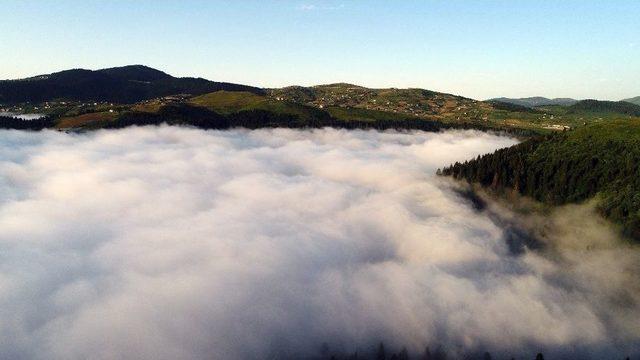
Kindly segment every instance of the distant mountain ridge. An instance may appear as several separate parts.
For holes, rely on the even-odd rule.
[[[97,70],[73,69],[16,80],[0,80],[0,103],[2,109],[19,113],[42,113],[55,119],[56,126],[61,128],[100,127],[125,117],[127,113],[167,114],[162,108],[166,106],[200,106],[225,117],[241,113],[245,116],[265,116],[264,121],[282,122],[279,117],[290,118],[295,117],[299,123],[316,124],[327,124],[326,119],[337,119],[341,121],[373,121],[379,124],[392,122],[403,124],[407,121],[436,121],[447,126],[503,129],[527,132],[532,130],[544,132],[572,128],[605,119],[626,119],[640,116],[640,107],[629,102],[611,102],[592,100],[579,101],[565,98],[551,99],[536,97],[520,99],[500,98],[496,100],[480,101],[461,96],[417,88],[369,88],[347,83],[336,83],[311,86],[291,86],[280,88],[261,88],[244,85],[211,81],[201,78],[178,78],[159,70],[140,65],[131,65]],[[184,114],[195,114],[187,109]]]
[[[568,107],[568,113],[588,112],[595,113],[613,113],[631,116],[640,116],[640,106],[626,101],[605,101],[589,99],[585,100],[582,100]]]
[[[637,96],[635,97],[622,100],[623,101],[635,104],[636,105],[640,105],[640,96]]]
[[[578,102],[578,100],[570,98],[555,98],[551,99],[544,97],[511,98],[501,97],[499,98],[490,99],[489,101],[496,101],[504,103],[508,103],[531,108],[541,106],[549,106],[553,105],[568,106],[572,105]]]
[[[177,78],[158,70],[142,65],[131,65],[129,66],[117,67],[98,70],[74,69],[17,80],[6,80],[0,81],[0,103],[42,102],[60,99],[83,101],[102,101],[122,103],[132,103],[144,100],[175,94],[184,93],[197,95],[220,90],[235,91],[246,91],[256,93],[263,93],[262,89],[250,86],[221,82],[215,82],[200,78],[193,78],[189,77]]]

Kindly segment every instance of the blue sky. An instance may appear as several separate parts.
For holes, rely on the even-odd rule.
[[[93,69],[130,64],[145,64],[178,76],[199,76],[218,81],[236,82],[268,87],[347,82],[373,87],[419,87],[482,99],[498,96],[534,96],[617,99],[640,95],[640,1],[408,1],[63,1],[25,1],[3,0],[0,4],[0,78],[19,78],[71,68]]]

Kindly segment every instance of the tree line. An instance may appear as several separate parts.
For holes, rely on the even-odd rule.
[[[469,161],[458,162],[437,172],[439,174],[449,176],[495,189],[510,190],[545,203],[556,205],[581,202],[599,194],[600,198],[598,210],[606,217],[622,225],[624,235],[640,241],[640,137],[628,136],[616,136],[596,131],[583,131],[575,136],[572,131],[533,138],[509,148],[501,149]]]
[[[259,109],[244,110],[226,115],[220,114],[202,107],[194,106],[182,103],[165,105],[157,113],[137,112],[125,112],[116,119],[104,124],[103,128],[122,128],[130,126],[160,125],[162,124],[184,126],[191,126],[204,129],[216,129],[245,128],[249,129],[270,128],[319,128],[328,127],[345,129],[402,130],[419,130],[433,132],[449,129],[472,129],[488,131],[505,132],[518,136],[532,136],[534,132],[522,129],[510,129],[496,128],[472,123],[452,124],[435,120],[412,118],[365,120],[344,120],[333,117],[326,111],[314,111],[309,113],[304,118],[296,114],[282,113]]]
[[[320,349],[319,354],[315,359],[322,360],[456,360],[460,359],[465,360],[492,360],[497,359],[488,351],[478,351],[460,355],[450,355],[441,345],[434,348],[426,347],[423,351],[416,354],[411,353],[404,347],[390,351],[382,341],[371,351],[356,351],[349,353],[332,351],[327,343],[323,343]],[[540,352],[534,353],[530,356],[520,357],[516,359],[529,360],[545,360],[545,356]],[[517,357],[510,356],[505,359],[515,360]],[[624,360],[630,360],[630,357],[625,357]]]
[[[125,111],[113,120],[104,122],[97,126],[93,123],[90,128],[108,128],[113,129],[134,126],[147,126],[166,124],[176,126],[189,126],[204,129],[217,129],[221,130],[235,128],[257,129],[262,128],[319,128],[328,127],[345,129],[400,130],[418,130],[432,132],[450,129],[493,131],[524,137],[534,136],[536,132],[524,129],[503,128],[474,123],[447,123],[432,119],[408,118],[364,120],[344,120],[332,116],[326,111],[318,109],[306,113],[304,117],[297,114],[278,112],[260,109],[244,110],[224,115],[205,108],[184,103],[176,103],[163,106],[156,112]],[[0,128],[32,130],[40,130],[46,128],[54,128],[56,124],[56,117],[50,116],[42,119],[28,121],[15,118],[0,118]]]
[[[37,131],[48,128],[52,128],[55,126],[55,122],[53,118],[48,116],[30,120],[26,120],[21,118],[16,117],[0,116],[0,129],[32,130]]]

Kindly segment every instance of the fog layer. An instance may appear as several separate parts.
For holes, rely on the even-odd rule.
[[[40,358],[239,359],[315,356],[324,341],[334,349],[366,351],[382,339],[390,347],[406,346],[414,354],[427,346],[443,345],[451,354],[489,350],[496,354],[530,357],[532,351],[600,358],[603,354],[619,356],[636,353],[640,339],[637,268],[640,263],[637,249],[619,242],[605,223],[591,230],[574,224],[594,224],[594,212],[580,208],[552,214],[545,222],[548,243],[542,250],[513,253],[508,246],[505,222],[476,209],[456,191],[452,181],[434,176],[436,168],[516,143],[514,139],[477,132],[416,133],[328,130],[201,131],[193,129],[162,127],[103,131],[79,135],[50,132],[0,131],[0,358]],[[492,208],[491,213],[516,224],[511,210]]]

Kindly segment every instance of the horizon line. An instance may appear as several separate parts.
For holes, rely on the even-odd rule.
[[[225,80],[213,80],[200,76],[177,76],[155,67],[140,63],[96,68],[84,67],[74,67],[55,71],[48,73],[43,73],[22,77],[0,79],[0,81],[19,81],[62,72],[76,70],[97,71],[109,69],[139,66],[161,72],[175,78],[196,78],[214,82],[224,83],[228,83],[253,87],[266,90],[273,89],[281,89],[291,87],[314,87],[336,85],[341,84],[364,88],[377,90],[386,89],[399,89],[404,90],[415,89],[432,91],[449,95],[458,96],[477,101],[487,101],[503,99],[520,100],[534,98],[544,98],[550,100],[563,99],[567,99],[579,101],[586,100],[612,101],[617,102],[628,100],[640,96],[640,95],[632,95],[618,100],[600,99],[594,97],[580,98],[575,98],[568,96],[556,96],[552,97],[538,94],[528,96],[512,97],[504,95],[496,97],[481,99],[460,95],[460,93],[432,88],[410,86],[406,87],[394,86],[378,87],[362,85],[344,81],[321,83],[309,85],[293,84],[281,86],[266,86],[249,84],[241,81]]]

